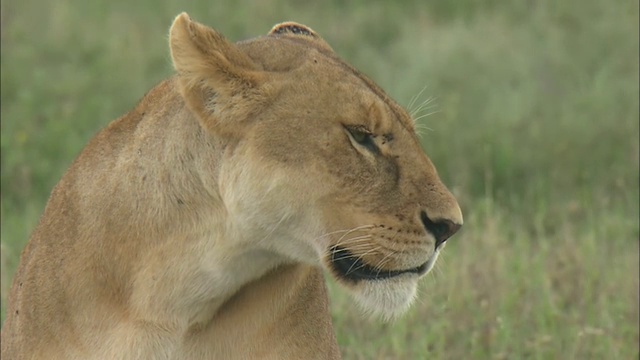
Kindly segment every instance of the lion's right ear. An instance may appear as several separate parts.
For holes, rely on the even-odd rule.
[[[266,81],[266,76],[249,57],[236,46],[215,30],[191,20],[187,13],[182,13],[175,18],[170,30],[169,40],[172,60],[178,75],[180,90],[189,108],[198,115],[205,126],[211,130],[218,132],[237,127],[255,108],[265,97],[263,86]]]

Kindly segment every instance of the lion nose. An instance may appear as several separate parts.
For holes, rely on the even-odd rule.
[[[446,219],[441,219],[433,220],[429,217],[425,211],[421,211],[420,217],[424,227],[430,233],[434,236],[436,240],[435,247],[437,248],[460,229],[461,225],[457,224],[450,220]]]

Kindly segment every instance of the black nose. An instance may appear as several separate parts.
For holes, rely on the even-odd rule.
[[[456,224],[451,221],[446,219],[441,219],[435,220],[430,219],[425,211],[421,211],[420,217],[425,229],[435,237],[436,241],[435,247],[437,248],[460,229],[461,225],[460,224]]]

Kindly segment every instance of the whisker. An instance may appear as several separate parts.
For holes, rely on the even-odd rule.
[[[344,259],[358,257],[351,252],[356,251],[370,249],[373,244],[369,243],[365,243],[361,240],[368,240],[369,238],[365,239],[361,239],[360,243],[353,246],[349,246],[349,248],[344,248],[334,247],[331,251],[331,260],[335,261]],[[345,256],[335,256],[340,253],[345,253]]]
[[[434,97],[429,97],[421,103],[417,108],[412,111],[411,112],[412,117],[417,114],[421,111],[425,109],[425,107],[437,99]]]
[[[381,259],[374,267],[374,269],[377,269],[377,274],[378,276],[383,269],[383,266],[391,260],[391,256],[396,254],[394,253],[396,252],[390,252]]]
[[[348,238],[346,237],[350,234],[349,233],[345,233],[347,234],[342,235],[335,244],[334,246],[338,246],[342,245],[345,241],[352,241],[352,242],[357,240],[364,239],[362,238],[368,236],[370,237],[372,235],[364,235],[357,237],[352,238]]]
[[[408,109],[411,114],[413,111],[412,107],[420,96],[421,96],[426,89],[427,87],[427,85],[425,85],[418,93],[411,98],[410,102],[407,106]]]
[[[373,243],[363,241],[359,241],[357,244],[348,246],[349,247],[340,247],[338,251],[344,251],[348,252],[351,251],[351,252],[363,249],[367,249],[372,247]]]
[[[362,258],[372,252],[379,250],[379,247],[375,247],[364,253],[358,256],[358,258]],[[349,274],[355,264],[355,261],[349,268],[346,272],[345,274]],[[357,271],[359,269],[364,267],[365,265],[364,261],[363,260],[363,265],[361,265],[355,269],[353,269],[353,271]]]
[[[415,117],[426,111],[426,110],[438,108],[438,106],[437,104],[433,104],[433,105],[424,106],[418,110],[415,111],[411,114],[414,119],[415,119]]]
[[[344,245],[351,245],[356,244],[372,239],[372,235],[361,235],[363,236],[359,236],[351,238],[345,238],[341,241],[335,244],[334,247],[336,247]]]
[[[433,131],[433,129],[424,124],[417,124],[416,127],[417,130],[424,130]]]
[[[348,229],[338,230],[327,233],[319,236],[312,240],[314,240],[314,241],[327,236],[333,235],[339,233],[347,233],[347,234],[351,232],[360,230],[372,228],[374,226],[372,225],[362,225],[364,226],[359,226],[354,228]]]
[[[429,96],[416,108],[421,109],[425,106],[437,100],[437,97],[433,96]]]
[[[435,110],[437,111],[428,112],[430,113],[423,114],[414,119],[415,122],[419,121],[419,120],[429,116],[440,112],[440,110]]]
[[[367,229],[369,229],[373,227],[373,225],[363,225],[349,230],[338,239],[336,246],[348,235],[353,232],[356,231]]]
[[[331,253],[333,255],[340,253],[346,253],[347,255],[341,258],[352,257],[354,257],[353,251],[357,251],[365,249],[369,249],[375,244],[362,242],[353,246],[349,246],[349,248],[335,247],[332,248]],[[333,259],[337,260],[337,257]]]
[[[372,249],[370,244],[362,244],[360,245],[355,247],[351,247],[348,249],[334,249],[331,254],[334,256],[332,258],[334,261],[351,257],[358,257],[352,253],[355,251],[360,251]],[[339,257],[335,257],[336,254],[339,254],[342,253],[345,255],[340,255]]]

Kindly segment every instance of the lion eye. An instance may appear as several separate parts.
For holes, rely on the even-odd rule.
[[[351,133],[355,141],[361,144],[363,144],[368,141],[369,137],[370,139],[370,134],[367,133],[363,131],[357,130],[352,130]]]
[[[361,126],[356,127],[346,127],[353,140],[358,144],[367,148],[371,151],[375,152],[377,151],[377,147],[374,142],[372,133],[367,129]]]

